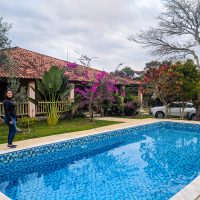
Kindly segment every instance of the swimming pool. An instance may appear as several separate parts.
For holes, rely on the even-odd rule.
[[[200,171],[200,125],[169,122],[159,122],[147,125],[143,125],[99,134],[71,140],[64,141],[56,143],[0,155],[0,191],[12,199],[41,200],[45,199],[52,200],[62,199],[77,200],[102,200],[109,199],[113,200],[124,199],[146,199],[169,199],[186,185],[199,175]]]

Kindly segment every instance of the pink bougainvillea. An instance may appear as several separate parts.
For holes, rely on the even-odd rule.
[[[75,90],[75,94],[79,95],[80,101],[80,106],[84,106],[83,107],[87,105],[89,108],[90,116],[92,121],[93,115],[93,111],[95,108],[100,109],[102,113],[103,107],[111,105],[115,100],[115,98],[114,94],[116,93],[120,93],[120,92],[116,85],[120,81],[116,80],[110,79],[109,73],[108,73],[104,71],[100,71],[95,74],[90,74],[89,71],[84,70],[75,63],[71,63],[67,62],[66,66],[72,73],[73,71],[73,76],[77,78],[78,79],[81,77],[82,80],[81,85],[77,85]],[[125,96],[125,93],[121,94]]]
[[[89,83],[83,87],[82,85],[82,89],[75,89],[76,93],[80,94],[82,100],[81,101],[81,105],[88,105],[89,107],[91,120],[93,117],[93,109],[98,107],[102,108],[105,101],[111,103],[115,101],[114,94],[119,91],[115,85],[115,82],[109,79],[108,74],[105,72],[100,72],[96,74],[95,73],[94,81]]]

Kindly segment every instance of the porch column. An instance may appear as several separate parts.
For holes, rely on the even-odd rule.
[[[74,102],[75,94],[75,84],[72,83],[70,84],[71,88],[70,95],[69,96],[69,100],[70,102]]]
[[[138,96],[140,103],[141,109],[143,106],[143,87],[140,85],[138,88]]]
[[[122,85],[121,89],[121,93],[124,98],[126,96],[125,89],[125,85]]]
[[[35,104],[31,103],[33,102],[28,101],[28,113],[29,117],[35,117],[36,112],[36,108]],[[33,98],[31,99],[35,99],[35,93],[33,89],[31,87],[35,88],[35,81],[30,81],[28,85],[28,97]]]

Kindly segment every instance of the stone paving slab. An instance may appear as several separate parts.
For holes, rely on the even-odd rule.
[[[0,192],[0,200],[12,200],[4,194]]]
[[[172,200],[198,200],[200,199],[199,195],[200,197],[200,176],[199,176],[196,178],[190,183],[186,186],[180,191],[173,196],[173,197],[169,199]]]

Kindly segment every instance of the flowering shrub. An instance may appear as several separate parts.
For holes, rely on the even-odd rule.
[[[99,72],[94,75],[94,81],[91,82],[87,82],[83,81],[82,84],[75,88],[75,94],[77,94],[80,102],[80,107],[83,107],[88,106],[91,120],[93,119],[93,113],[94,109],[98,109],[101,113],[102,115],[106,114],[106,113],[108,109],[115,100],[114,95],[115,92],[119,92],[115,85],[115,83],[113,80],[109,80],[108,73],[104,72]],[[68,70],[73,70],[74,77],[75,76],[80,77],[80,76],[84,77],[85,80],[88,80],[89,75],[87,71],[80,71],[75,63],[66,63],[66,67],[68,67]]]
[[[125,115],[123,114],[130,115],[134,115],[139,107],[139,101],[133,97],[129,98],[126,94],[124,85],[120,91],[116,86],[120,81],[111,79],[107,72],[101,71],[103,72],[98,72],[94,75],[94,79],[90,82],[82,81],[82,85],[77,85],[75,89],[76,98],[80,104],[80,108],[89,108],[89,114],[92,121],[93,115],[94,110],[99,111],[103,115]],[[71,64],[67,63],[68,70],[73,70],[73,74],[78,77],[82,76],[86,80],[88,80],[88,75],[89,75],[87,71],[80,71],[76,64],[71,63]]]
[[[125,99],[124,114],[127,116],[132,116],[137,114],[138,112],[139,107],[140,109],[140,103],[138,97],[129,95],[127,95],[127,97]]]
[[[75,69],[77,66],[77,64],[75,63],[66,62],[66,66],[70,69]]]
[[[166,109],[165,113],[169,113],[167,107],[168,103],[172,102],[180,96],[180,94],[182,83],[180,80],[180,76],[178,72],[176,72],[176,65],[169,66],[165,65],[162,66],[158,68],[151,68],[145,73],[144,78],[145,92],[146,94],[150,94],[155,96],[162,102]]]

